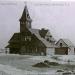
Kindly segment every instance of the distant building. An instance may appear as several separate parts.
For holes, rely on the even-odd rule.
[[[9,42],[8,46],[5,47],[8,48],[9,48],[9,52],[11,53],[20,54],[28,54],[39,55],[43,55],[54,54],[55,50],[55,46],[56,48],[55,44],[55,40],[49,31],[49,30],[44,29],[44,28],[40,30],[41,29],[33,29],[31,25],[32,21],[32,19],[31,19],[26,5],[23,12],[23,13],[19,21],[20,21],[20,32],[16,33],[14,33],[12,37],[9,41],[8,44]]]
[[[70,55],[75,54],[75,49],[74,51],[75,47],[72,42],[68,39],[61,39],[59,40],[58,40],[56,44],[57,48],[55,48],[55,54],[66,55],[72,54]]]

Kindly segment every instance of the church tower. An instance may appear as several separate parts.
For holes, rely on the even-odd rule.
[[[20,21],[20,33],[24,33],[26,29],[27,29],[31,28],[31,24],[32,20],[31,19],[26,5],[23,11],[23,13],[19,21]]]

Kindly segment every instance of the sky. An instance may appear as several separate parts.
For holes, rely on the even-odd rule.
[[[75,2],[51,2],[53,1],[47,2],[26,2],[28,3],[21,1],[22,2],[18,1],[19,2],[15,1],[0,1],[0,48],[3,48],[8,45],[8,41],[9,41],[13,34],[20,31],[20,27],[19,20],[22,14],[23,10],[25,6],[26,3],[27,5],[30,16],[32,20],[32,28],[36,28],[40,29],[42,28],[49,29],[54,38],[58,41],[61,38],[65,38],[70,40],[75,46]]]

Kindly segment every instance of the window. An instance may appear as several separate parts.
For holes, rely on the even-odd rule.
[[[60,47],[62,47],[62,43],[60,43]]]
[[[25,36],[25,41],[29,40],[30,42],[31,40],[31,36]]]
[[[26,38],[25,36],[25,40],[26,42]]]
[[[29,41],[31,41],[31,37],[29,37]]]
[[[52,35],[49,36],[52,37]]]
[[[25,24],[25,22],[20,22],[20,24]]]
[[[47,38],[47,41],[49,41],[49,38]]]

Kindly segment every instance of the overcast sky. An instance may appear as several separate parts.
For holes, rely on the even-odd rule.
[[[75,3],[73,2],[65,2],[61,3],[63,2],[57,2],[43,3],[37,2],[39,3],[35,2],[37,3],[31,2],[27,2],[27,6],[28,6],[29,13],[32,19],[32,27],[35,28],[44,28],[49,29],[52,34],[56,40],[59,40],[61,38],[65,38],[70,39],[75,45]],[[22,14],[25,4],[25,2],[0,2],[0,48],[4,48],[7,44],[8,46],[8,42],[12,36],[15,32],[19,32],[20,28],[19,20]]]

